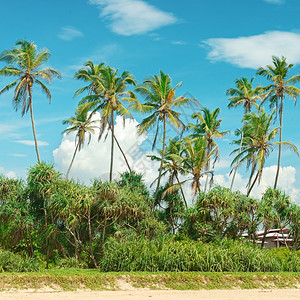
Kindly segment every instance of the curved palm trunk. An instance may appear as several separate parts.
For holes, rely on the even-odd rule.
[[[130,173],[132,171],[130,167],[129,163],[124,152],[121,147],[116,137],[115,136],[114,134],[114,139],[124,159],[129,170]]]
[[[233,186],[237,171],[238,165],[240,161],[240,159],[238,159],[237,163],[234,169],[234,172],[230,188],[230,190],[232,190]],[[244,132],[242,130],[241,137],[241,141],[240,145],[239,152],[238,154],[242,153],[241,152],[242,147],[243,139]]]
[[[164,160],[165,150],[165,146],[166,130],[166,117],[164,114],[163,123],[164,130],[163,133],[163,145],[161,161],[159,172],[157,187],[155,193],[156,196],[159,189],[161,177],[163,164]]]
[[[257,180],[259,175],[259,171],[258,171],[253,182],[250,187],[247,193],[247,198],[251,192],[251,191],[253,188]]]
[[[32,99],[32,91],[30,87],[29,88],[29,95],[30,111],[31,119],[33,135],[35,144],[35,148],[37,157],[38,163],[41,163],[40,158],[38,147],[37,139],[36,134],[34,120],[33,112]]]
[[[188,205],[182,188],[182,185],[181,185],[177,174],[175,174],[177,182],[178,182],[179,185],[180,183],[180,188],[183,199],[186,207],[187,209]]]
[[[280,128],[279,143],[278,160],[277,169],[275,178],[274,189],[276,189],[278,181],[279,174],[280,168],[281,154],[281,150],[282,134],[283,116],[283,96],[281,96],[281,100],[280,117]]]
[[[66,180],[68,180],[69,173],[73,164],[77,151],[79,147],[79,143],[77,143],[73,156],[70,164],[66,174]]]
[[[111,139],[111,155],[110,170],[110,174],[109,181],[112,182],[113,163],[114,146],[114,115],[112,110],[111,115],[111,134],[112,132]]]

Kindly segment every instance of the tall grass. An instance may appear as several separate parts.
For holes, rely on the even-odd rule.
[[[290,251],[287,249],[285,254],[279,253],[265,249],[261,249],[254,245],[237,241],[228,241],[217,243],[210,243],[206,244],[189,240],[177,241],[171,237],[161,237],[154,240],[141,239],[119,242],[111,239],[106,242],[103,249],[103,255],[100,261],[101,270],[106,272],[117,271],[176,271],[231,272],[268,272],[289,271],[300,272],[300,253]]]

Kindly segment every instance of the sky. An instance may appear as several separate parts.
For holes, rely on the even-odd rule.
[[[44,161],[53,163],[59,172],[66,172],[75,148],[74,135],[61,135],[65,127],[61,121],[72,116],[80,98],[73,98],[75,91],[83,86],[83,82],[73,79],[74,74],[89,59],[96,64],[104,62],[117,69],[131,72],[139,83],[162,70],[170,75],[174,85],[182,81],[182,85],[176,90],[177,94],[196,98],[202,106],[211,110],[221,108],[222,130],[229,130],[233,133],[218,141],[221,155],[215,171],[215,182],[227,186],[231,183],[228,175],[232,158],[229,154],[235,148],[230,144],[234,138],[234,131],[241,126],[242,108],[228,109],[226,90],[233,87],[236,77],[255,77],[254,85],[267,85],[266,79],[256,76],[256,68],[272,63],[272,55],[285,56],[288,62],[295,64],[289,75],[300,74],[300,31],[299,24],[300,2],[296,0],[214,0],[210,1],[198,0],[93,0],[11,0],[2,2],[3,15],[0,19],[1,30],[0,51],[13,48],[17,40],[25,39],[36,44],[39,49],[48,48],[52,55],[46,65],[61,72],[62,80],[54,79],[49,87],[52,95],[51,105],[37,87],[33,92],[34,113],[41,157]],[[13,93],[7,93],[0,96],[0,172],[8,176],[25,178],[29,167],[36,163],[29,113],[22,118],[20,111],[15,111],[12,105]],[[151,154],[152,131],[142,136],[136,136],[136,126],[142,119],[143,115],[134,115],[134,120],[127,120],[125,130],[120,119],[116,119],[116,132],[132,166],[138,171],[144,173],[146,182],[150,183],[157,175],[157,167],[145,156]],[[70,176],[88,184],[93,177],[108,178],[110,141],[98,142],[96,134],[77,156]],[[291,152],[283,151],[279,186],[300,204],[300,159]],[[300,149],[299,120],[300,106],[285,98],[283,140],[292,142]],[[254,188],[253,195],[259,197],[266,187],[273,185],[276,167],[277,153],[275,148],[266,163],[261,185]],[[240,167],[234,188],[244,191],[248,176],[245,167]],[[115,176],[127,169],[117,149],[115,155]],[[189,106],[180,111],[185,123],[191,122],[190,113],[199,111],[201,107]],[[0,90],[14,79],[1,77]],[[177,133],[169,126],[168,135],[173,136]],[[6,64],[0,63],[1,69]]]

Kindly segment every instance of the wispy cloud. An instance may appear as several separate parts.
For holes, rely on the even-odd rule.
[[[75,39],[76,38],[83,37],[83,33],[74,27],[72,26],[61,27],[61,31],[58,35],[58,39],[59,38],[66,41],[71,41]]]
[[[33,140],[18,140],[14,142],[22,144],[25,144],[23,145],[33,146],[35,145]],[[48,143],[44,141],[38,141],[38,146],[49,146],[49,143]]]
[[[28,155],[24,154],[8,154],[9,156],[16,157],[25,157]]]
[[[106,62],[114,56],[116,55],[120,55],[122,51],[121,47],[117,44],[108,44],[94,50],[89,56],[85,56],[77,59],[78,64],[68,66],[68,70],[62,73],[66,76],[72,76],[72,79],[74,74],[74,70],[78,71],[77,70],[83,67],[85,63],[89,60],[94,61],[98,63],[102,62]],[[69,75],[70,71],[70,69],[72,73],[73,74]]]
[[[201,44],[209,47],[209,52],[207,58],[213,62],[220,61],[224,61],[243,68],[255,68],[271,63],[271,55],[280,56],[284,56],[288,58],[288,62],[296,64],[300,62],[300,34],[290,32],[278,31],[271,31],[258,35],[245,37],[229,38],[212,38],[205,41]]]
[[[265,2],[272,4],[282,4],[286,1],[284,0],[262,0]]]
[[[186,45],[186,42],[182,41],[172,41],[172,44],[177,45]]]
[[[104,17],[110,21],[109,28],[114,32],[121,35],[128,36],[146,33],[167,25],[174,24],[177,20],[175,16],[171,13],[165,12],[141,0],[89,0],[89,4],[97,5],[101,12],[99,17]]]

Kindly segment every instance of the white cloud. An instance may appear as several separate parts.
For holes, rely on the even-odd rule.
[[[146,135],[138,136],[136,130],[137,120],[126,119],[125,128],[123,128],[123,118],[118,116],[116,119],[115,134],[127,158],[132,169],[144,175],[145,182],[149,184],[156,178],[158,167],[157,163],[153,163],[146,155],[151,153],[142,149],[145,144],[150,143]],[[107,181],[109,177],[110,159],[110,147],[111,143],[110,132],[108,135],[106,141],[102,140],[98,141],[98,131],[96,130],[89,145],[85,145],[83,149],[77,153],[75,160],[70,173],[70,177],[88,183],[94,178],[100,178]],[[59,170],[66,173],[75,149],[74,134],[64,135],[61,143],[59,147],[53,151],[54,160]],[[123,158],[116,144],[115,143],[114,154],[114,167],[113,178],[118,178],[119,174],[128,170]],[[98,113],[92,118],[99,119]]]
[[[186,42],[182,41],[172,41],[172,44],[175,45],[186,45]]]
[[[2,174],[10,178],[17,178],[16,173],[13,171],[7,171],[2,167],[0,167],[0,174]]]
[[[292,200],[300,203],[300,189],[295,188],[296,178],[296,169],[291,166],[286,167],[281,167],[280,170],[278,182],[278,188],[284,191],[289,195],[290,195]],[[262,179],[259,185],[255,185],[250,195],[251,196],[260,198],[262,194],[269,186],[273,187],[277,166],[274,165],[269,167],[264,168],[263,173]],[[233,189],[235,190],[239,190],[244,193],[246,193],[246,186],[249,179],[242,177],[237,171]],[[232,177],[227,174],[225,175],[217,174],[214,178],[214,182],[222,186],[229,187],[231,182]]]
[[[34,146],[35,144],[33,140],[18,140],[14,142],[30,146]],[[49,146],[49,143],[48,143],[44,141],[36,141],[38,142],[38,146]]]
[[[24,154],[9,154],[9,156],[16,157],[25,157],[28,155]]]
[[[74,39],[79,37],[83,37],[83,33],[74,27],[72,26],[66,26],[68,27],[63,27],[62,26],[61,31],[58,35],[58,39],[59,38],[66,41],[70,41],[74,40]]]
[[[265,0],[263,1],[271,4],[282,4],[286,1],[284,0]]]
[[[300,62],[300,34],[290,32],[278,31],[272,31],[257,35],[245,37],[229,38],[212,38],[207,40],[202,43],[210,48],[207,58],[213,62],[220,61],[224,61],[243,68],[251,68],[255,69],[260,66],[264,66],[271,63],[271,58],[273,55],[281,57],[282,55],[288,58],[288,62],[296,64]]]
[[[97,5],[101,12],[99,16],[107,19],[111,22],[109,28],[114,32],[121,35],[128,36],[139,34],[143,34],[157,29],[161,27],[175,23],[177,20],[172,13],[164,12],[142,0],[89,0],[90,5],[91,4]]]

